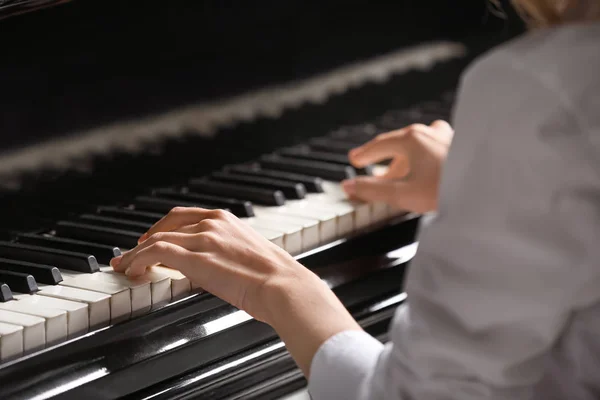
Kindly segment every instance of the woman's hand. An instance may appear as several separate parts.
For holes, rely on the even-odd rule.
[[[110,261],[115,271],[124,272],[129,276],[143,275],[147,267],[160,264],[179,270],[198,286],[248,313],[255,318],[269,324],[275,329],[302,370],[308,377],[311,360],[322,343],[339,331],[361,329],[335,295],[316,275],[297,262],[292,256],[266,239],[244,222],[225,211],[178,207],[173,210],[141,237],[137,247]]]
[[[342,182],[344,189],[351,198],[369,202],[384,202],[397,209],[422,213],[437,209],[438,190],[442,166],[446,158],[453,135],[453,130],[447,122],[439,120],[429,126],[417,124],[395,131],[378,135],[375,139],[353,150],[349,154],[350,161],[357,167],[361,167],[387,159],[393,159],[387,171],[383,176],[370,176],[360,177]]]
[[[281,286],[286,286],[288,282],[311,278],[312,273],[298,263],[284,250],[270,242],[246,224],[228,212],[221,210],[211,210],[177,207],[158,222],[144,235],[140,238],[139,245],[112,262],[114,269],[130,276],[141,276],[149,266],[160,264],[179,270],[193,282],[205,290],[242,309],[261,321],[268,321],[269,294]]]

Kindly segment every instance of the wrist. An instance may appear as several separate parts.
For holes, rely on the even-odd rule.
[[[348,330],[362,330],[336,296],[318,276],[302,266],[298,264],[298,270],[288,276],[283,276],[279,279],[273,281],[265,292],[265,304],[269,304],[265,322],[274,328],[304,373],[308,376],[311,362],[314,355],[325,341],[336,334]]]

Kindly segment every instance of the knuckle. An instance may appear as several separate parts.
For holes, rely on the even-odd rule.
[[[171,247],[170,243],[163,241],[156,241],[158,242],[154,243],[148,247],[148,250],[153,253],[163,253],[168,251],[172,248]]]
[[[379,142],[384,141],[391,137],[393,134],[393,132],[384,132],[386,133],[381,133],[376,136],[373,141],[375,142]]]
[[[220,239],[219,235],[218,235],[213,232],[204,232],[200,234],[201,239],[204,244],[205,245],[209,247],[220,247]]]
[[[165,239],[165,232],[156,232],[152,234],[149,239],[148,239],[150,243],[155,243],[159,241],[161,241]]]
[[[228,218],[230,213],[222,209],[216,209],[212,211],[213,218],[221,220]]]
[[[212,231],[216,229],[218,224],[216,220],[212,219],[205,219],[196,224],[200,231]]]
[[[426,126],[420,123],[414,123],[410,125],[409,124],[408,130],[411,131],[418,131],[424,128]]]
[[[171,215],[181,215],[187,212],[189,208],[181,206],[176,206],[171,209],[169,213]]]

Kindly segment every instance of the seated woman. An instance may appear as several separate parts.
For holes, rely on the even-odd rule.
[[[600,22],[600,0],[520,0],[515,2],[539,28],[480,57],[463,75],[453,119],[456,137],[448,124],[439,120],[430,126],[415,125],[382,135],[349,154],[356,167],[393,157],[388,174],[382,177],[363,177],[343,183],[349,196],[366,201],[385,201],[397,207],[418,212],[437,211],[435,219],[421,231],[420,246],[405,283],[408,301],[398,309],[390,328],[389,343],[383,345],[362,330],[332,292],[313,273],[227,212],[199,209],[175,209],[143,235],[138,246],[112,262],[113,268],[132,276],[143,274],[147,266],[161,263],[181,271],[196,284],[274,327],[309,380],[309,390],[315,400],[324,399],[600,399]]]

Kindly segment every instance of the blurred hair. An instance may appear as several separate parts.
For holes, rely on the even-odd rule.
[[[585,21],[600,19],[600,0],[511,0],[513,5],[530,27],[540,27],[551,26],[570,22]],[[490,0],[496,12],[501,12],[500,0]]]

